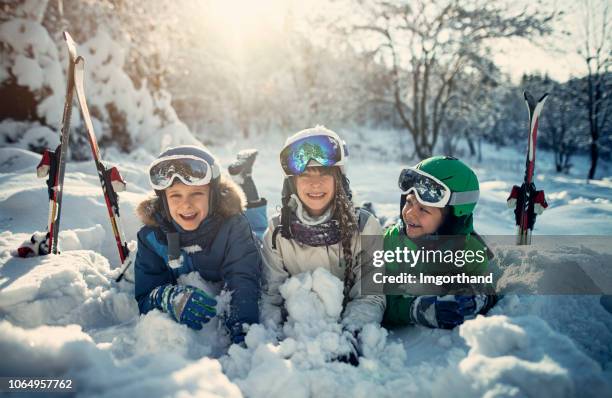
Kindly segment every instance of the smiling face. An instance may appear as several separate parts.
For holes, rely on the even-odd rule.
[[[406,233],[409,238],[419,238],[436,232],[441,225],[444,219],[444,212],[442,208],[422,205],[417,199],[414,194],[407,195],[405,204],[402,210],[402,218],[406,227]]]
[[[295,183],[299,199],[305,207],[309,215],[316,217],[322,215],[327,209],[331,203],[335,195],[335,181],[333,175],[329,174],[329,169],[318,167],[308,167],[305,172],[295,177]]]
[[[177,181],[170,187],[165,190],[166,196],[171,217],[176,222],[186,231],[194,231],[207,216],[209,211],[209,203],[210,185],[196,186],[185,185],[181,182]]]

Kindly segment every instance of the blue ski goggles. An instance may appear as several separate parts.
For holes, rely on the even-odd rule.
[[[313,160],[325,167],[330,167],[335,165],[344,160],[344,154],[348,154],[345,145],[334,138],[326,135],[316,135],[300,139],[288,145],[281,151],[280,158],[281,166],[286,175],[299,175],[304,172],[311,160]]]
[[[149,169],[149,175],[151,186],[156,190],[163,190],[171,186],[176,177],[185,184],[193,186],[199,186],[208,184],[219,173],[204,160],[195,156],[185,155],[176,155],[174,156],[168,156],[157,160],[152,163]]]
[[[435,177],[423,171],[413,168],[405,168],[400,173],[398,184],[400,189],[404,195],[413,193],[421,204],[434,207],[442,208],[448,205],[458,205],[477,202],[479,197],[479,190],[460,192],[452,192],[450,188],[443,182]]]

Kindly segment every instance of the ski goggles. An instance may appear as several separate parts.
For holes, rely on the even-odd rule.
[[[186,185],[197,186],[208,184],[215,177],[219,175],[218,167],[212,166],[203,159],[189,155],[172,155],[157,160],[152,163],[149,170],[150,185],[156,190],[163,190],[171,186],[176,177]]]
[[[399,187],[404,195],[413,193],[421,204],[428,206],[442,208],[448,205],[459,205],[473,203],[477,202],[479,195],[479,190],[460,192],[452,192],[450,188],[442,181],[431,175],[418,169],[412,168],[406,168],[401,171],[398,183]]]
[[[344,160],[344,156],[349,154],[345,144],[332,137],[325,135],[316,135],[314,136],[305,137],[294,142],[285,147],[281,152],[280,156],[281,166],[286,175],[299,175],[304,172],[311,160],[313,160],[325,167],[330,167],[338,164]]]

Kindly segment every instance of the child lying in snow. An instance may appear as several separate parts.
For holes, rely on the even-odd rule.
[[[251,213],[251,220],[264,220],[263,225],[255,226],[254,230],[263,231],[265,227],[265,200],[260,200],[244,214],[246,201],[240,188],[221,174],[219,164],[212,154],[204,148],[189,146],[181,146],[165,150],[149,167],[150,182],[157,196],[140,203],[138,213],[145,225],[138,232],[138,250],[135,262],[135,296],[142,314],[156,308],[169,314],[173,319],[194,329],[198,329],[216,315],[216,300],[197,287],[177,284],[178,276],[196,271],[207,281],[222,282],[226,288],[233,292],[230,305],[230,314],[224,322],[234,343],[241,343],[244,339],[243,325],[257,323],[259,319],[258,303],[260,292],[261,257],[247,217]]]
[[[402,170],[399,180],[399,185],[402,192],[400,204],[401,214],[400,221],[385,232],[384,241],[385,250],[407,247],[413,251],[422,247],[443,251],[452,247],[444,247],[453,242],[452,250],[484,250],[486,246],[475,233],[473,227],[473,212],[479,196],[479,186],[477,176],[469,167],[459,160],[451,157],[436,156],[422,161],[414,167]],[[464,295],[387,295],[387,304],[383,324],[387,326],[414,324],[418,324],[433,328],[451,329],[478,314],[485,314],[497,301],[496,296],[484,294],[481,289],[480,293]],[[484,261],[475,261],[460,270],[468,275],[483,275],[488,268],[488,256],[484,256]],[[436,274],[437,270],[432,269],[435,265],[416,264],[412,272],[430,274]],[[387,270],[399,270],[398,263],[390,263]],[[450,240],[446,240],[441,236],[455,236]],[[461,247],[457,248],[457,237]]]
[[[376,218],[364,210],[356,211],[351,201],[351,193],[345,169],[348,154],[344,143],[335,132],[319,126],[298,133],[288,138],[280,155],[281,164],[285,177],[282,194],[282,213],[273,217],[265,234],[263,251],[264,267],[264,288],[262,298],[262,317],[264,322],[278,324],[282,322],[281,308],[284,303],[278,288],[288,277],[323,267],[344,282],[344,299],[345,309],[342,316],[342,322],[346,330],[356,335],[366,323],[381,323],[385,305],[385,296],[360,296],[360,266],[372,259],[364,259],[360,235],[382,235],[382,230]],[[355,362],[358,356],[352,355],[351,361]]]

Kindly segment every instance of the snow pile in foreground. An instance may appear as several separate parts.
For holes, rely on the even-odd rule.
[[[505,316],[493,316],[488,318],[480,317],[461,326],[460,333],[470,348],[467,357],[460,361],[458,367],[461,375],[471,380],[470,385],[477,395],[490,394],[508,396],[598,396],[604,392],[611,393],[598,364],[577,349],[571,339],[552,330],[543,320],[533,316],[520,316],[513,319]]]
[[[364,355],[358,368],[331,360],[348,350],[347,339],[339,323],[342,295],[342,283],[325,270],[299,275],[288,280],[281,288],[288,308],[288,320],[283,329],[284,339],[279,342],[275,331],[259,325],[252,326],[246,338],[246,348],[234,345],[227,350],[214,344],[228,340],[219,324],[211,323],[201,331],[194,331],[176,323],[158,310],[139,317],[133,295],[133,285],[126,282],[115,284],[112,279],[116,272],[104,258],[90,251],[74,250],[55,256],[7,260],[6,251],[2,252],[0,303],[3,319],[0,324],[0,351],[4,352],[0,374],[14,376],[43,375],[73,378],[80,394],[110,396],[171,396],[213,393],[223,396],[311,396],[355,395],[360,396],[393,396],[411,394],[446,396],[449,390],[462,392],[463,396],[482,396],[486,391],[497,395],[592,396],[610,393],[600,365],[580,350],[570,338],[554,330],[542,319],[535,316],[504,316],[478,317],[454,331],[435,331],[435,342],[444,347],[441,357],[411,350],[410,341],[390,340],[387,330],[369,324],[360,335]],[[410,365],[410,355],[424,355],[428,359]],[[191,273],[185,282],[206,285]],[[517,304],[512,299],[498,310]],[[431,330],[414,327],[427,336]],[[227,304],[227,296],[219,300]]]

